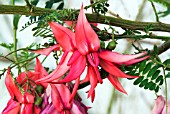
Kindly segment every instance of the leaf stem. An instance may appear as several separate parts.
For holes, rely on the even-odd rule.
[[[159,22],[159,18],[154,4],[152,1],[150,1],[154,12],[156,17],[156,22]]]
[[[166,114],[168,114],[168,90],[166,77],[165,72],[165,68],[163,67],[164,80],[165,84],[165,94],[166,100],[165,98],[166,104]]]

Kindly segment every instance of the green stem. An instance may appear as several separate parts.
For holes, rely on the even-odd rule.
[[[156,21],[159,22],[159,18],[154,4],[152,1],[150,1],[153,9],[156,17]]]
[[[165,94],[166,100],[165,98],[166,104],[166,114],[168,114],[168,90],[166,77],[165,73],[165,69],[163,68],[164,79],[165,85]]]
[[[113,102],[115,98],[115,88],[112,89],[112,93],[111,97],[107,111],[107,114],[111,114],[111,110],[113,105]]]

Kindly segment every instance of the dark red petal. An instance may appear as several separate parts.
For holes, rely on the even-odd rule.
[[[73,43],[74,43],[75,34],[69,29],[65,27],[64,27],[61,25],[55,22],[49,22],[49,24],[57,41],[61,46],[64,52],[65,51],[71,51],[75,49],[73,48],[75,48]]]
[[[112,63],[105,60],[100,59],[100,64],[103,69],[112,75],[117,76],[115,77],[128,78],[137,78],[140,76],[131,76],[126,74],[119,69],[113,64]]]
[[[50,83],[51,87],[51,99],[54,106],[57,111],[61,112],[64,108],[64,106],[62,102],[62,99],[58,90],[55,85],[51,84]]]
[[[78,18],[77,24],[76,26],[75,39],[77,48],[81,54],[85,55],[90,51],[98,51],[98,50],[100,46],[100,42],[97,35],[94,31],[91,26],[88,22],[84,13],[83,9],[83,5],[82,5]]]
[[[117,90],[119,90],[119,91],[124,93],[127,94],[127,93],[122,86],[117,77],[114,76],[109,74],[109,76],[107,76],[108,79]]]
[[[59,52],[60,48],[60,45],[56,44],[57,45],[51,46],[47,48],[36,50],[29,50],[34,53],[48,56],[53,50],[58,50]]]
[[[117,64],[125,62],[127,62],[134,59],[142,56],[146,54],[146,52],[141,53],[132,55],[128,55],[122,54],[115,52],[104,50],[102,50],[102,51],[98,53],[98,56],[101,58],[110,62],[113,62]]]

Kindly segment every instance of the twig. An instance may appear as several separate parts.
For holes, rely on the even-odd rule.
[[[134,21],[123,19],[107,16],[105,16],[97,14],[86,14],[87,18],[89,22],[92,22],[110,25],[115,26],[132,30],[144,30],[148,25],[152,25],[153,27],[153,28],[149,30],[153,31],[159,31],[170,32],[170,24],[167,24],[159,22],[142,22]],[[18,6],[4,5],[0,5],[0,14],[13,14],[28,15],[32,15],[34,16],[48,14],[54,12],[56,12],[60,14],[63,12],[60,10],[55,10],[43,8],[35,7],[33,5],[31,12],[28,6]],[[71,20],[73,21],[72,17],[73,15],[66,16],[62,15],[64,16],[59,19],[62,20]],[[70,14],[72,11],[65,10],[66,12],[66,13]],[[76,12],[74,16],[78,16],[78,12],[77,14]]]
[[[154,12],[156,17],[156,22],[159,22],[159,18],[154,4],[152,1],[150,1]]]

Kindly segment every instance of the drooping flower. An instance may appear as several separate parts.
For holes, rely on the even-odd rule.
[[[158,96],[155,102],[155,104],[152,110],[152,114],[166,114],[166,102],[164,97],[162,96]],[[170,113],[170,100],[168,100],[168,114]]]
[[[130,65],[141,61],[148,58],[148,56],[140,58],[139,57],[143,56],[147,53],[144,52],[139,54],[131,55],[125,55],[110,51],[100,49],[100,41],[97,35],[88,22],[85,15],[83,10],[83,6],[82,6],[79,14],[77,24],[75,29],[75,33],[57,23],[53,22],[49,22],[49,24],[52,30],[57,41],[63,49],[64,53],[59,64],[55,70],[50,74],[46,77],[39,80],[36,82],[43,82],[58,83],[69,82],[75,80],[76,80],[74,90],[73,88],[72,96],[74,96],[78,88],[78,84],[89,81],[91,85],[91,87],[88,93],[88,97],[92,96],[92,101],[94,100],[95,92],[95,87],[97,86],[98,82],[102,84],[102,79],[100,75],[99,68],[100,67],[102,67],[105,71],[109,73],[108,77],[107,77],[116,89],[124,93],[126,93],[126,92],[121,85],[118,79],[119,78],[136,78],[139,76],[132,76],[128,75],[121,71],[118,67],[122,65],[122,64],[126,65]],[[81,83],[79,80],[81,75],[84,71],[87,66],[87,73],[85,78]],[[67,73],[68,73],[64,79],[60,79]],[[70,98],[73,99],[73,97]]]

